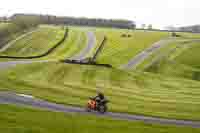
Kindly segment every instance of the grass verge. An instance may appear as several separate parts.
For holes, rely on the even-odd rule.
[[[132,113],[153,116],[181,119],[200,120],[200,90],[199,92],[200,83],[195,81],[179,78],[167,77],[146,73],[129,73],[118,70],[92,66],[74,65],[53,62],[49,63],[37,63],[33,64],[19,65],[15,68],[11,68],[0,72],[0,86],[1,90],[8,90],[28,94],[47,100],[59,103],[84,107],[88,97],[96,95],[97,88],[100,88],[110,100],[109,108],[111,111]]]
[[[200,129],[187,127],[181,127],[151,124],[146,124],[142,122],[131,122],[127,121],[115,120],[107,118],[102,117],[98,118],[94,116],[86,115],[83,116],[79,114],[67,114],[55,112],[50,112],[41,110],[37,110],[29,107],[19,107],[8,105],[0,105],[0,126],[1,132],[6,133],[30,133],[34,132],[41,133],[67,133],[65,132],[73,133],[86,133],[90,132],[101,133],[119,133],[123,132],[130,133],[134,132],[141,133],[146,133],[148,130],[148,133],[165,133],[163,132],[177,133],[179,132],[186,133],[190,132],[195,133],[199,133]]]

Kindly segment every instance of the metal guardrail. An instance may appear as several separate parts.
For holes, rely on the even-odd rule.
[[[81,60],[71,60],[69,59],[61,60],[61,62],[72,64],[87,65],[92,65],[105,67],[110,68],[112,68],[112,65],[108,64],[105,64],[97,63],[96,60],[97,57],[102,50],[104,46],[107,39],[105,38],[107,37],[104,37],[99,47],[96,51],[93,57],[92,58],[88,58]]]

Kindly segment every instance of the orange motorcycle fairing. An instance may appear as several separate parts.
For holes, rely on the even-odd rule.
[[[95,109],[96,105],[96,101],[92,100],[90,100],[89,99],[88,104],[90,107],[90,108]]]

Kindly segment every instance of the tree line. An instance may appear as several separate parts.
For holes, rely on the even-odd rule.
[[[10,17],[2,17],[0,18],[0,22],[3,22],[8,24],[8,25],[0,29],[0,48],[10,40],[12,39],[13,35],[21,33],[30,29],[36,27],[40,24],[46,24],[65,25],[75,25],[86,26],[105,27],[119,28],[130,29],[135,29],[136,26],[134,22],[132,21],[127,20],[123,20],[103,19],[93,19],[85,18],[65,17],[60,17],[51,15],[47,15],[29,14],[15,14]]]
[[[74,25],[86,26],[103,27],[121,28],[128,29],[135,29],[136,26],[134,22],[129,20],[111,19],[98,19],[84,18],[66,17],[60,17],[51,15],[47,15],[29,14],[15,14],[9,19],[14,20],[16,20],[18,18],[28,18],[44,24],[57,24]]]
[[[193,25],[191,26],[179,27],[179,30],[182,31],[192,32],[196,33],[200,33],[200,25]]]
[[[186,26],[178,27],[170,26],[166,27],[167,30],[179,32],[189,32],[196,33],[200,33],[200,25],[192,25],[190,26]]]

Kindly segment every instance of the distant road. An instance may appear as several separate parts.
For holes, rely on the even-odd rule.
[[[196,42],[194,41],[199,42],[200,40],[200,39],[192,39],[188,38],[190,39],[186,38],[180,39],[172,38],[168,38],[166,39],[161,40],[157,42],[156,42],[153,44],[148,48],[144,50],[135,56],[126,64],[121,65],[120,68],[121,69],[127,70],[134,69],[147,58],[153,53],[159,49],[173,42],[181,43],[182,42]],[[160,56],[159,54],[158,56]]]
[[[120,66],[120,69],[126,69],[124,70],[133,69],[137,67],[137,65],[138,65],[143,61],[150,55],[154,52],[162,47],[163,47],[171,42],[175,40],[176,39],[172,39],[168,38],[169,39],[164,39],[157,42],[151,45],[152,46],[144,50],[130,60],[129,61],[127,64],[124,64]]]
[[[67,106],[50,102],[45,101],[40,99],[35,98],[31,96],[22,94],[17,94],[9,92],[0,92],[0,103],[3,104],[12,104],[17,105],[30,106],[41,109],[59,112],[72,113],[79,113],[84,115],[85,114],[91,114],[102,117],[110,117],[114,119],[124,120],[135,121],[144,121],[145,123],[158,124],[176,125],[179,126],[187,126],[196,128],[200,128],[200,121],[178,120],[172,119],[168,119],[155,117],[151,117],[139,115],[135,115],[123,113],[115,113],[109,112],[104,114],[94,113],[96,112],[90,113],[86,112],[84,108],[75,107],[71,106]]]
[[[19,61],[12,61],[0,62],[0,70],[3,69],[10,68],[8,67],[13,67],[19,64],[26,64],[37,63],[50,62],[52,61],[48,60],[40,60],[36,61],[30,60],[21,61],[23,60]]]
[[[95,46],[95,42],[96,38],[94,33],[90,31],[88,32],[87,33],[87,41],[88,39],[86,47],[82,50],[80,51],[81,52],[70,58],[71,59],[76,60],[80,60],[84,59],[87,55]],[[83,43],[82,45],[84,45]]]
[[[15,43],[19,40],[24,38],[29,35],[37,31],[39,29],[35,29],[35,30],[29,32],[22,35],[18,37],[14,40],[13,40],[10,42],[4,45],[0,50],[0,52],[4,52],[5,51]]]

